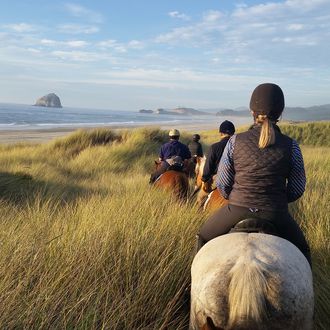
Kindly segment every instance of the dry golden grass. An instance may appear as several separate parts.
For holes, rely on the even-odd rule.
[[[177,294],[189,279],[190,266],[193,256],[195,234],[208,215],[198,213],[197,209],[189,203],[180,206],[165,193],[148,187],[148,178],[159,144],[167,140],[166,131],[141,129],[134,131],[111,132],[104,130],[89,132],[79,132],[66,139],[62,139],[43,145],[32,145],[0,146],[0,329],[159,329],[166,324],[173,329],[185,329],[187,318],[185,311],[179,309],[180,300]],[[330,159],[328,147],[303,147],[308,179],[308,188],[303,198],[292,208],[295,216],[304,229],[312,248],[316,298],[316,329],[328,329],[330,324],[329,236],[330,232],[328,219],[329,179]]]

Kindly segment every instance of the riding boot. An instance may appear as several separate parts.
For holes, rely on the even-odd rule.
[[[312,263],[311,254],[309,246],[307,246],[307,248],[303,250],[300,251],[303,253],[307,260],[312,270]]]
[[[200,249],[201,249],[204,244],[205,246],[206,241],[198,234],[196,236],[195,254],[195,255],[197,254]]]

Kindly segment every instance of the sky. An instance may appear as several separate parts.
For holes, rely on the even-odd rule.
[[[159,108],[190,107],[199,109],[248,107],[251,93],[258,84],[266,82],[276,83],[283,89],[287,106],[310,106],[330,103],[330,0],[263,0],[228,1],[224,0],[107,0],[82,1],[14,0],[0,0],[0,102],[32,104],[41,96],[54,92],[60,97],[63,106],[121,110],[155,109]]]

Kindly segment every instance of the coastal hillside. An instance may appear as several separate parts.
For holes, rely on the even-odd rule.
[[[170,115],[184,115],[188,116],[207,115],[214,115],[214,114],[204,111],[197,110],[192,108],[180,107],[178,107],[174,109],[164,109],[160,108],[155,110],[150,110],[142,109],[138,111],[141,113],[156,114],[161,115],[165,115],[163,114]]]
[[[319,121],[330,120],[330,103],[325,105],[316,106],[308,107],[285,107],[282,116],[282,120],[289,121]],[[244,107],[239,109],[223,109],[215,112],[217,116],[227,116],[242,117],[251,116],[249,109]]]
[[[193,116],[204,115],[226,117],[252,117],[249,109],[245,107],[234,109],[228,109],[230,108],[222,109],[196,109],[183,107],[179,107],[174,109],[167,109],[147,110],[143,109],[139,110],[140,113],[157,114],[167,114],[178,115]],[[281,118],[286,121],[330,121],[330,103],[325,105],[316,106],[308,107],[286,107]]]
[[[190,268],[194,253],[195,235],[202,223],[206,221],[208,215],[200,212],[191,199],[180,205],[167,193],[150,187],[148,182],[160,145],[168,139],[167,131],[143,128],[131,130],[80,130],[66,137],[43,144],[32,144],[0,145],[0,246],[0,329],[187,329],[188,312],[183,303],[180,291],[189,281]],[[307,189],[303,197],[291,206],[291,211],[305,232],[312,251],[315,294],[315,329],[328,329],[330,324],[330,278],[330,230],[328,222],[330,181],[330,147],[329,142],[330,122],[297,125],[282,125],[281,130],[301,141],[308,181]],[[216,131],[200,132],[205,150],[219,138]],[[182,141],[187,142],[191,137],[190,133],[182,131]]]

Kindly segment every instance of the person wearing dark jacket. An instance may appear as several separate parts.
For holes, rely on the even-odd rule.
[[[155,182],[160,175],[163,174],[171,165],[177,169],[181,166],[183,169],[184,163],[191,159],[191,154],[187,146],[179,141],[180,133],[177,129],[171,129],[169,132],[170,141],[166,143],[161,147],[159,155],[159,160],[161,163],[159,169],[152,173],[150,179],[149,183],[151,184]],[[180,159],[180,163],[175,163],[177,159]]]
[[[203,157],[203,151],[201,143],[199,142],[200,138],[200,135],[198,134],[194,134],[190,143],[189,141],[188,147],[193,158],[195,159],[198,157]]]
[[[220,141],[216,143],[212,144],[209,150],[204,167],[203,174],[201,179],[203,183],[202,184],[202,189],[206,192],[212,191],[213,177],[217,172],[218,166],[222,155],[226,145],[229,139],[235,132],[235,127],[233,123],[229,121],[225,120],[225,121],[221,123],[219,129],[220,137]]]
[[[251,96],[250,106],[254,119],[254,124],[249,131],[232,136],[228,141],[219,165],[217,177],[217,187],[225,198],[229,200],[229,204],[221,208],[212,215],[201,228],[198,237],[199,246],[216,237],[227,233],[238,222],[247,218],[257,218],[267,220],[273,224],[277,230],[277,234],[297,246],[311,265],[310,249],[301,229],[288,211],[288,204],[300,198],[304,193],[306,181],[303,158],[300,148],[296,141],[281,133],[279,128],[276,124],[284,108],[284,96],[280,87],[271,83],[265,83],[256,87]]]

